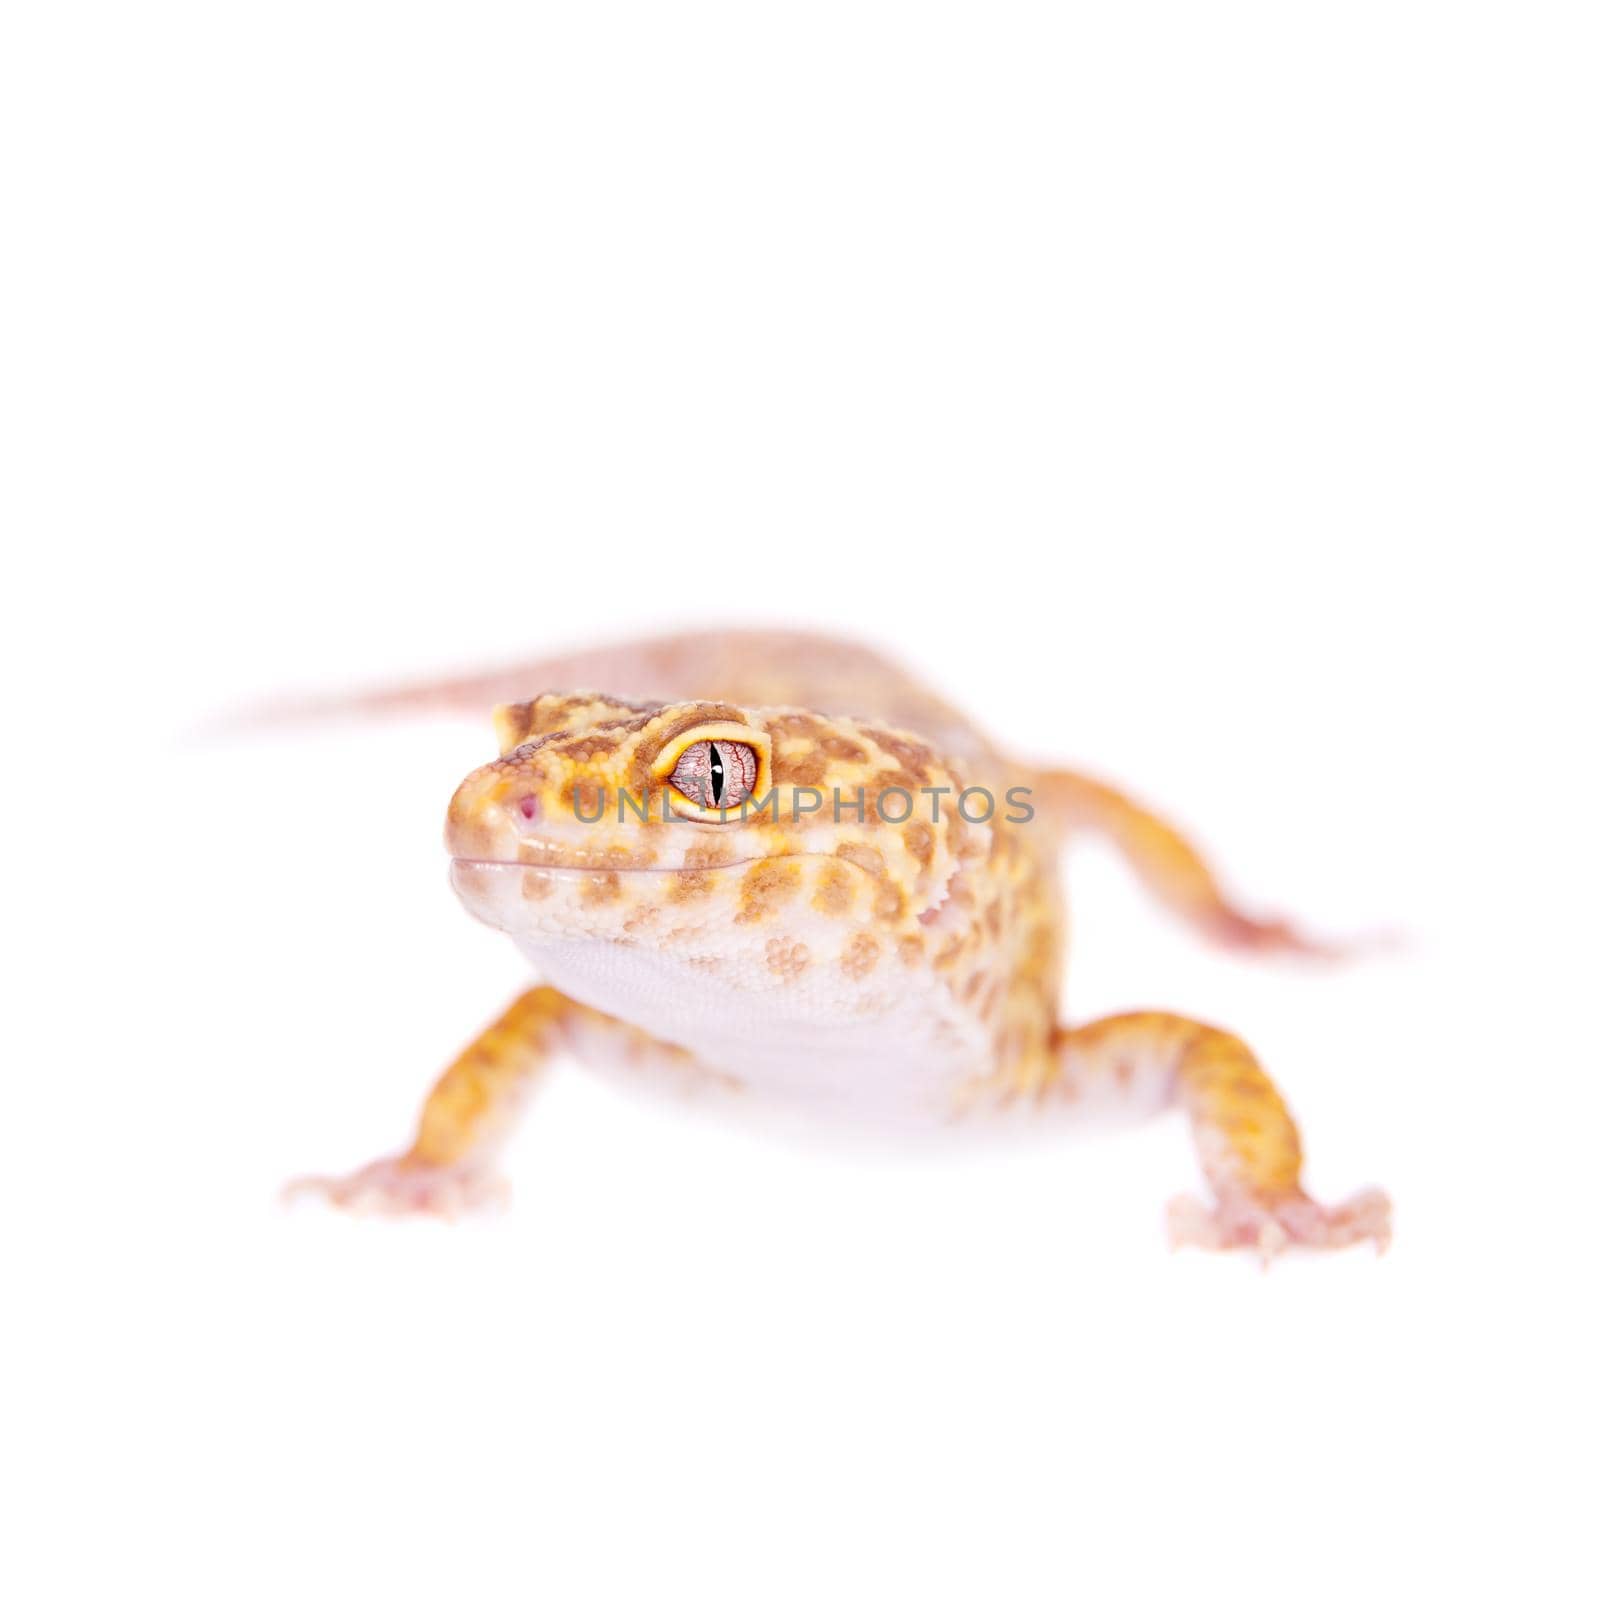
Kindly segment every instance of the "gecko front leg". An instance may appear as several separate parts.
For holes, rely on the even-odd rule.
[[[1174,1201],[1168,1210],[1171,1243],[1213,1249],[1254,1248],[1266,1259],[1290,1247],[1335,1248],[1371,1239],[1381,1251],[1390,1237],[1390,1202],[1380,1189],[1364,1190],[1338,1206],[1315,1202],[1301,1187],[1301,1144],[1296,1126],[1281,1096],[1248,1047],[1232,1033],[1169,1012],[1139,1012],[1113,1016],[1057,1033],[1051,1093],[1073,1100],[1120,1098],[1158,1106],[1175,1102],[1188,1112],[1201,1166],[1215,1198],[1214,1207],[1188,1196]]]
[[[373,1162],[343,1177],[303,1177],[286,1186],[285,1197],[315,1196],[352,1211],[377,1214],[453,1216],[506,1203],[510,1189],[497,1169],[497,1158],[517,1120],[532,1085],[552,1057],[562,1049],[603,1045],[608,1053],[636,1060],[668,1057],[676,1066],[693,1066],[693,1056],[626,1023],[583,1005],[548,985],[528,989],[454,1060],[435,1084],[422,1109],[414,1140],[405,1151]]]

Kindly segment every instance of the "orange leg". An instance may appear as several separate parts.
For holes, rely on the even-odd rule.
[[[1322,1206],[1301,1188],[1301,1148],[1297,1129],[1282,1098],[1248,1047],[1228,1032],[1170,1013],[1140,1011],[1106,1018],[1058,1034],[1055,1091],[1073,1100],[1144,1097],[1156,1104],[1176,1101],[1189,1115],[1201,1166],[1216,1201],[1211,1209],[1191,1197],[1173,1202],[1168,1215],[1173,1246],[1192,1244],[1211,1249],[1256,1248],[1266,1259],[1290,1246],[1332,1249],[1370,1239],[1384,1249],[1390,1235],[1390,1203],[1380,1190],[1365,1190],[1338,1206]]]
[[[668,1055],[678,1064],[693,1064],[688,1053],[658,1042],[634,1027],[583,1005],[547,985],[528,990],[458,1056],[438,1080],[424,1104],[412,1144],[398,1155],[382,1158],[346,1176],[300,1178],[287,1187],[286,1198],[313,1194],[349,1210],[394,1215],[426,1214],[448,1216],[506,1202],[508,1187],[494,1165],[537,1076],[553,1055],[565,1047],[601,1043],[630,1059]]]
[[[1113,787],[1076,773],[1056,770],[1039,776],[1045,802],[1057,808],[1071,825],[1103,835],[1119,850],[1139,879],[1155,897],[1214,943],[1255,952],[1283,952],[1327,957],[1345,953],[1341,948],[1309,938],[1283,919],[1254,917],[1231,902],[1201,854],[1169,823]]]

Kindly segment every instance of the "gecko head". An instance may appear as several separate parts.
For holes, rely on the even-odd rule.
[[[718,702],[642,704],[594,694],[547,694],[495,713],[502,754],[464,779],[451,802],[446,832],[455,890],[474,916],[512,935],[540,965],[569,971],[575,958],[589,971],[682,970],[743,991],[803,990],[821,973],[867,975],[922,959],[922,930],[948,900],[962,864],[989,854],[992,827],[957,808],[962,781],[942,758],[912,735],[796,708],[756,709]]]

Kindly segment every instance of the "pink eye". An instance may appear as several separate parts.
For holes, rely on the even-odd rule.
[[[679,759],[668,781],[686,798],[706,809],[730,809],[736,807],[754,791],[758,768],[757,757],[753,747],[735,741],[703,740],[689,746]]]

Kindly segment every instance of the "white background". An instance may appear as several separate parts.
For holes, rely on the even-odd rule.
[[[17,1595],[1102,1595],[1594,1592],[1595,840],[1596,39],[1582,5],[369,6],[13,6],[0,38],[6,713],[5,1271],[4,1588]],[[1214,956],[1160,919],[1109,858],[1077,863],[1073,1016],[1139,1003],[1195,1010],[1251,1037],[1300,1113],[1319,1194],[1385,1182],[1399,1209],[1394,1250],[1280,1264],[1165,1253],[1162,1202],[1196,1180],[1182,1125],[934,1162],[759,1140],[557,1074],[514,1153],[515,1213],[499,1225],[394,1227],[276,1209],[279,1182],[394,1148],[437,1068],[518,986],[516,956],[450,898],[437,832],[451,787],[491,749],[486,724],[345,725],[245,740],[201,736],[209,716],[261,696],[459,669],[653,627],[733,622],[826,625],[897,650],[1022,751],[1111,773],[1190,823],[1247,898],[1335,930],[1399,926],[1406,951],[1327,976]]]

